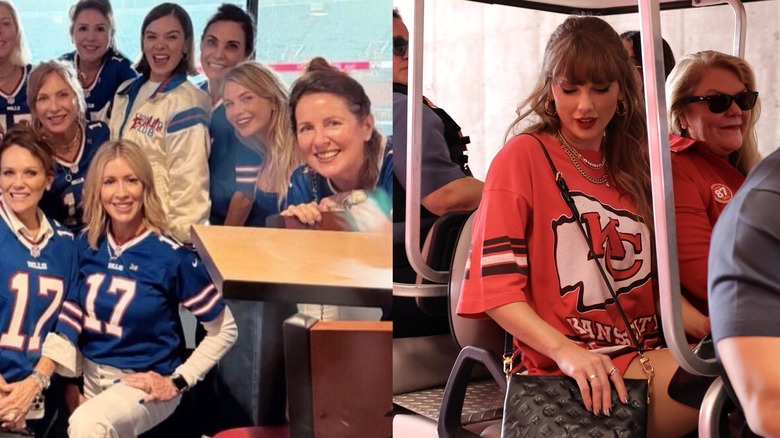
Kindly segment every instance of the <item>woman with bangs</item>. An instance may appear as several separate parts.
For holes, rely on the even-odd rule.
[[[515,351],[522,353],[517,371],[523,368],[533,375],[568,375],[577,382],[585,407],[595,415],[611,415],[613,409],[611,393],[614,388],[621,403],[630,403],[623,378],[647,379],[628,330],[608,289],[614,290],[641,346],[655,370],[648,392],[653,396],[648,410],[648,436],[681,436],[695,429],[698,412],[671,399],[666,391],[677,364],[668,350],[660,349],[662,333],[656,307],[658,296],[654,281],[651,195],[644,106],[639,80],[616,32],[604,21],[594,16],[570,17],[555,30],[546,47],[541,78],[519,111],[509,133],[518,130],[495,158],[487,175],[482,201],[474,221],[471,255],[457,312],[467,318],[492,318],[515,337]],[[568,194],[579,213],[576,218],[558,188],[553,165],[568,185]]]

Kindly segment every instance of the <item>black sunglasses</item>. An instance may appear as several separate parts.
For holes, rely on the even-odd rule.
[[[723,94],[721,93],[708,96],[695,96],[689,97],[683,100],[682,103],[686,104],[694,102],[705,101],[708,103],[708,109],[713,113],[722,113],[727,111],[733,102],[736,102],[738,107],[744,111],[752,109],[755,106],[759,92],[755,91],[746,91],[733,95]]]
[[[409,41],[399,36],[395,36],[393,39],[393,54],[396,56],[402,57],[406,55],[409,45]]]

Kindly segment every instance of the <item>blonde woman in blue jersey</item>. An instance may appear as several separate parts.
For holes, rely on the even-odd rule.
[[[27,104],[26,91],[27,77],[31,68],[29,63],[30,55],[25,39],[23,29],[17,13],[11,2],[7,0],[0,0],[0,38],[6,42],[0,48],[0,136],[19,122],[30,121],[30,111]]]
[[[86,116],[88,120],[108,122],[113,98],[119,86],[127,80],[135,78],[139,75],[133,68],[130,61],[116,48],[116,25],[110,0],[79,0],[69,9],[70,35],[76,50],[63,55],[62,59],[73,64],[78,74],[78,80],[83,88],[86,99]]]
[[[235,67],[226,75],[223,93],[227,118],[245,144],[258,151],[261,157],[258,174],[252,182],[254,187],[253,200],[247,224],[253,226],[265,226],[266,217],[279,213],[285,205],[292,173],[302,162],[301,154],[294,142],[294,134],[290,121],[287,87],[283,83],[279,77],[266,66],[258,62],[248,61]]]
[[[66,296],[75,292],[78,270],[78,262],[72,233],[49,219],[38,207],[41,197],[54,178],[54,161],[52,149],[48,142],[28,125],[24,124],[9,131],[0,145],[0,189],[4,195],[0,199],[0,246],[2,253],[0,260],[0,424],[0,437],[7,430],[21,430],[28,427],[38,436],[42,436],[56,416],[57,398],[62,396],[58,382],[49,390],[54,364],[40,355],[43,341],[55,325],[60,307]],[[46,394],[45,410],[31,409],[40,394]]]
[[[181,242],[190,243],[190,229],[193,224],[206,223],[210,211],[208,158],[210,147],[209,127],[210,103],[208,95],[187,80],[187,75],[195,75],[193,32],[192,23],[188,14],[181,6],[171,3],[163,3],[153,8],[146,16],[142,25],[141,37],[143,56],[135,68],[141,73],[141,77],[122,83],[116,95],[109,125],[112,139],[129,140],[139,145],[151,163],[157,193],[161,201],[172,235]]]
[[[60,336],[49,336],[46,351],[59,351],[50,357],[63,368],[73,369],[73,357],[60,352],[71,352],[77,345],[83,358],[84,393],[86,400],[71,414],[68,432],[71,438],[98,436],[131,437],[147,431],[171,415],[181,400],[181,394],[201,380],[236,341],[237,329],[232,315],[195,252],[168,237],[164,211],[154,188],[152,169],[142,148],[128,141],[111,141],[100,148],[90,166],[84,192],[86,230],[78,238],[77,245],[80,256],[80,274],[86,284],[76,296],[67,297],[56,328]],[[206,335],[186,361],[182,357],[184,346],[178,314],[179,305],[191,312],[205,328]]]
[[[76,233],[84,227],[82,220],[82,190],[88,166],[99,147],[109,139],[109,129],[105,123],[98,121],[87,122],[86,117],[86,103],[73,66],[65,61],[52,60],[40,63],[31,72],[28,87],[29,94],[28,99],[33,118],[33,126],[46,136],[54,149],[55,159],[55,176],[51,188],[44,196],[41,202],[41,208],[47,215]]]

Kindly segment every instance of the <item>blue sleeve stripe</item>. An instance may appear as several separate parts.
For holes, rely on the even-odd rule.
[[[202,124],[208,128],[209,118],[207,113],[202,108],[196,107],[177,114],[173,118],[168,124],[166,131],[169,134],[175,133],[199,124]]]

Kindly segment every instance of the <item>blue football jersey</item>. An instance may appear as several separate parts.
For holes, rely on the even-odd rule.
[[[20,83],[13,93],[7,95],[0,91],[0,124],[3,132],[6,132],[17,123],[31,121],[31,115],[27,100],[27,83],[32,66],[29,63],[25,68],[24,75]]]
[[[78,270],[78,263],[73,233],[49,221],[54,233],[36,245],[22,237],[14,231],[4,210],[0,206],[0,248],[2,252],[0,259],[0,375],[9,382],[19,381],[29,375],[40,358],[42,344],[47,334],[54,328],[63,300],[70,294],[76,294]]]
[[[70,163],[57,159],[55,167],[56,172],[51,189],[45,193],[40,203],[40,208],[51,218],[56,220],[71,230],[77,232],[84,227],[82,215],[83,214],[82,195],[83,186],[89,165],[100,146],[109,140],[109,128],[104,122],[87,122],[79,153],[74,162]]]
[[[184,342],[178,311],[180,303],[202,322],[212,321],[223,311],[225,304],[196,253],[170,238],[147,231],[123,245],[115,244],[110,234],[100,239],[97,250],[90,249],[84,232],[76,241],[81,260],[80,274],[84,281],[76,299],[64,302],[57,330],[78,345],[83,355],[94,362],[134,371],[154,371],[163,375],[170,375],[181,362]]]
[[[87,119],[93,121],[102,121],[107,123],[110,116],[111,105],[115,94],[118,88],[124,81],[137,77],[138,73],[133,68],[130,61],[115,49],[110,48],[104,57],[104,61],[93,83],[84,89],[87,106]],[[78,53],[74,51],[61,56],[61,60],[71,61],[78,70]]]
[[[224,104],[220,103],[213,108],[209,129],[212,142],[209,160],[211,208],[210,219],[211,224],[220,225],[224,224],[230,201],[234,193],[238,191],[251,195],[254,193],[255,183],[260,170],[261,162],[259,154],[242,143],[236,134],[234,129],[227,119]],[[206,81],[199,86],[208,93],[208,85]]]

